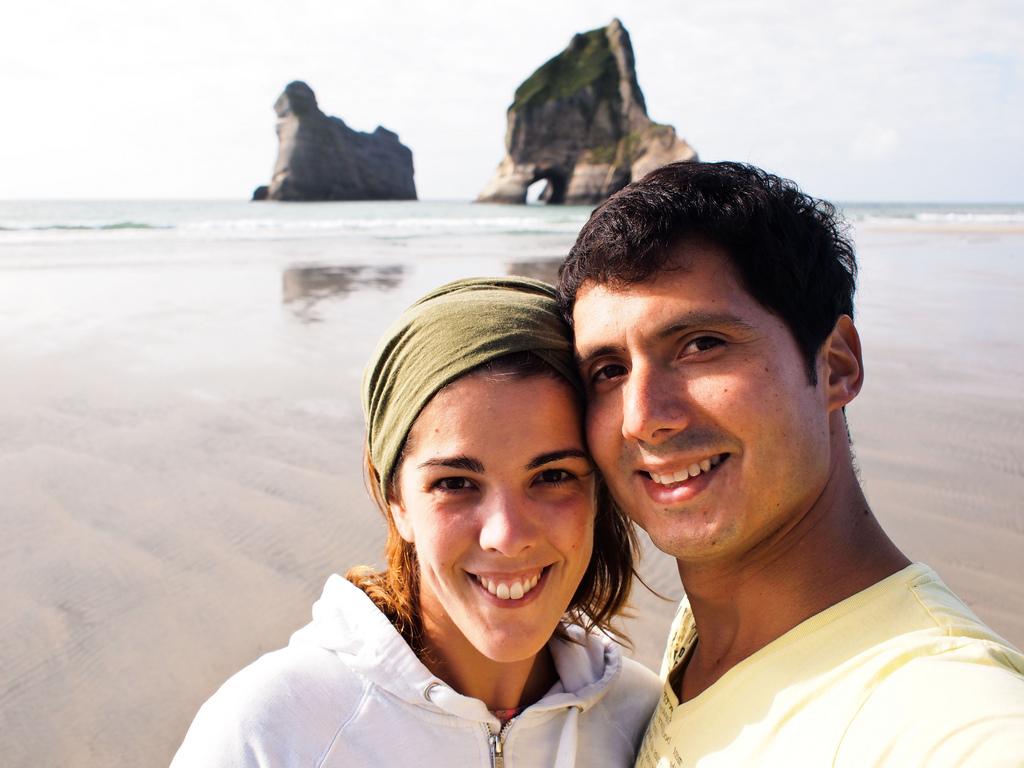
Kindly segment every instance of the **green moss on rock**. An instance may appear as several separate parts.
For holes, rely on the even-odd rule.
[[[641,133],[631,132],[624,136],[620,143],[621,149],[621,161],[625,163],[630,163],[636,154],[642,141],[642,137]]]
[[[618,72],[605,29],[599,28],[575,36],[567,49],[538,68],[516,91],[511,109],[518,111],[554,100],[568,97],[587,87],[593,87],[599,97],[618,98]]]
[[[589,150],[590,156],[590,161],[597,164],[612,164],[616,158],[619,145],[615,143],[593,147]]]

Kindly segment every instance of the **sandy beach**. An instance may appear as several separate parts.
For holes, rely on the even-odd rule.
[[[384,530],[360,480],[362,430],[357,391],[362,367],[384,325],[427,289],[458,276],[509,273],[551,275],[586,211],[542,215],[539,223],[514,224],[528,213],[466,207],[447,217],[486,221],[509,218],[513,224],[362,228],[266,237],[123,237],[117,232],[10,241],[0,256],[0,578],[4,609],[0,627],[0,751],[7,766],[167,765],[199,705],[234,671],[286,641],[305,621],[328,574],[379,560]],[[875,513],[906,553],[933,566],[985,621],[1019,647],[1024,643],[1024,402],[1024,337],[1018,308],[1024,292],[1024,233],[1010,230],[864,226],[856,231],[861,270],[858,309],[867,372],[865,390],[848,411],[863,482]],[[636,590],[634,617],[625,622],[638,658],[655,668],[679,588],[672,560],[648,551],[641,572],[669,601]]]

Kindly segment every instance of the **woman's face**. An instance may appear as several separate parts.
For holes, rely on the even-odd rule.
[[[508,662],[530,659],[550,638],[585,573],[592,553],[595,510],[595,477],[584,444],[580,409],[572,388],[562,380],[544,376],[500,379],[477,373],[458,380],[435,395],[414,424],[397,479],[397,498],[389,504],[401,535],[415,546],[420,569],[420,608],[428,644],[455,649],[466,640],[490,660]]]

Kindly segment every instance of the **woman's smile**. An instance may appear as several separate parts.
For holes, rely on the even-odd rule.
[[[541,582],[548,571],[546,567],[513,576],[508,575],[475,573],[470,575],[481,589],[487,592],[488,596],[495,598],[501,607],[520,607],[528,604],[539,594],[542,587]]]

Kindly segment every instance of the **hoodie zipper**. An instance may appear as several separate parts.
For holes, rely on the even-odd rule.
[[[487,733],[490,750],[490,762],[491,768],[504,768],[504,757],[503,753],[504,739],[507,735],[509,729],[516,718],[512,718],[505,723],[497,734],[493,733],[489,725],[485,723],[484,726]]]

